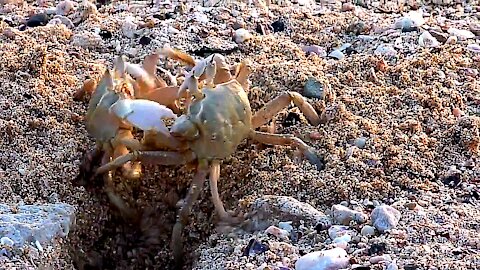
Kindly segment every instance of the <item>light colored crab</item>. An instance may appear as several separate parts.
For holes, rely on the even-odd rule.
[[[196,200],[208,174],[214,207],[221,221],[235,224],[242,219],[233,216],[225,210],[219,195],[217,185],[219,178],[221,161],[234,153],[241,142],[248,138],[261,143],[273,145],[291,145],[300,149],[309,160],[317,165],[321,163],[310,147],[301,140],[291,135],[269,134],[254,130],[270,121],[272,117],[292,102],[299,107],[312,125],[318,125],[320,121],[319,117],[310,104],[299,94],[295,92],[286,92],[273,100],[255,114],[252,114],[247,94],[249,87],[248,77],[251,72],[251,66],[249,61],[245,60],[238,65],[233,77],[223,55],[214,54],[204,59],[195,62],[193,67],[178,90],[177,98],[186,97],[188,106],[186,114],[182,115],[176,119],[170,130],[172,137],[169,141],[163,141],[162,145],[170,151],[145,151],[132,148],[132,152],[119,157],[98,169],[95,173],[100,174],[108,172],[128,162],[138,161],[164,165],[177,165],[191,163],[196,163],[197,169],[191,187],[181,208],[174,229],[172,239],[172,246],[176,260],[181,260],[183,247],[181,243],[181,233],[186,223],[193,204]],[[166,47],[161,53],[169,57],[192,64],[190,60],[184,61],[186,54]]]

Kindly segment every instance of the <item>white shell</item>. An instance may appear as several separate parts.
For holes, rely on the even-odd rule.
[[[349,259],[347,253],[344,249],[338,248],[333,248],[333,249],[309,253],[303,256],[296,262],[295,267],[296,270],[327,270],[340,269],[348,267],[349,263]]]
[[[155,131],[165,133],[170,133],[162,120],[162,119],[171,118],[176,119],[176,115],[170,109],[165,106],[153,101],[141,99],[137,99],[133,100],[129,99],[123,99],[118,101],[110,107],[110,111],[119,118],[135,127],[145,131]]]

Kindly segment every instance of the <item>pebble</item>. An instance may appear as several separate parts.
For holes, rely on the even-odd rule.
[[[72,12],[74,8],[76,3],[72,2],[74,1],[67,0],[66,1],[62,1],[57,4],[56,9],[56,14],[59,15],[65,16]]]
[[[68,17],[60,15],[55,15],[53,19],[48,22],[49,26],[51,23],[52,25],[59,24],[63,24],[68,27],[68,28],[73,29],[75,26],[71,20]]]
[[[348,267],[349,263],[349,259],[347,253],[344,249],[340,248],[333,248],[333,249],[309,253],[299,258],[295,264],[295,270],[327,270],[340,269]]]
[[[313,77],[309,77],[306,83],[305,83],[302,95],[309,98],[313,98],[324,99],[324,94],[325,96],[323,84]]]
[[[253,229],[258,231],[267,229],[272,224],[276,224],[280,220],[287,220],[295,224],[302,222],[304,226],[319,226],[325,229],[331,227],[331,219],[322,212],[316,209],[309,204],[301,202],[291,197],[287,196],[265,195],[256,199],[248,210],[249,213],[256,213],[250,217],[251,223],[254,227]]]
[[[363,137],[359,137],[354,140],[354,145],[359,148],[362,149],[366,146],[367,138]]]
[[[43,26],[47,25],[48,21],[48,16],[44,13],[40,13],[42,14],[37,14],[32,16],[27,20],[26,25],[29,27],[34,27]]]
[[[448,34],[438,30],[429,30],[428,32],[435,38],[436,38],[438,42],[444,43],[446,42],[449,36]]]
[[[285,25],[283,21],[282,20],[278,20],[276,21],[271,24],[273,31],[274,32],[281,32],[285,30]]]
[[[455,36],[450,36],[445,43],[448,44],[452,45],[457,43],[458,42],[458,38]]]
[[[393,207],[386,205],[382,205],[375,208],[372,212],[371,217],[373,225],[378,231],[382,233],[395,228],[397,225],[401,217],[401,213]]]
[[[252,36],[247,30],[243,28],[238,28],[240,29],[235,30],[234,37],[234,41],[237,43],[242,43],[252,38]]]
[[[417,204],[414,202],[409,202],[404,205],[408,208],[408,209],[413,210],[416,208]]]
[[[9,246],[13,247],[14,243],[14,241],[7,237],[2,237],[0,240],[0,244],[3,245]]]
[[[257,240],[252,238],[249,242],[247,246],[244,250],[244,254],[245,256],[249,256],[263,253],[269,250],[270,248],[266,245],[257,241]]]
[[[125,36],[129,38],[133,38],[135,36],[135,32],[137,28],[137,24],[134,22],[134,18],[131,16],[127,16],[129,17],[126,17],[124,22],[122,26],[122,31]]]
[[[326,52],[325,48],[321,47],[317,45],[309,45],[311,46],[306,46],[302,47],[302,49],[305,53],[309,54],[312,53],[316,54],[321,57],[325,57],[327,56],[327,52]]]
[[[390,56],[395,56],[397,55],[397,51],[393,48],[393,46],[386,44],[382,44],[378,46],[374,52],[375,55]]]
[[[283,240],[288,239],[288,238],[290,234],[288,231],[282,229],[275,226],[269,226],[265,231],[265,233],[274,235],[276,237]]]
[[[294,231],[293,230],[292,222],[290,221],[287,222],[279,222],[279,228],[280,228],[287,231],[288,232]]]
[[[328,56],[335,59],[340,60],[342,60],[344,58],[344,54],[339,50],[333,50]]]
[[[440,44],[435,37],[432,36],[428,31],[424,31],[419,37],[418,42],[420,46],[427,48],[434,48],[440,46]]]
[[[151,43],[152,39],[150,37],[146,36],[142,36],[139,40],[139,44],[144,45],[149,45]]]
[[[368,237],[370,236],[374,236],[375,234],[375,227],[368,225],[366,225],[362,227],[361,231],[361,235],[364,236]]]
[[[328,234],[329,236],[332,240],[338,237],[352,233],[352,231],[350,231],[348,226],[336,225],[332,225],[328,230]]]
[[[334,239],[333,238],[333,242],[335,246],[335,247],[339,247],[343,249],[346,249],[348,245],[349,242],[351,242],[352,238],[350,235],[346,234],[345,235],[338,237]]]
[[[391,261],[391,257],[389,255],[385,254],[386,255],[376,256],[372,257],[369,259],[370,263],[375,264],[382,262],[389,261]]]
[[[467,45],[466,49],[472,52],[479,53],[480,53],[480,45],[476,44],[471,44]]]
[[[396,260],[394,260],[387,266],[386,270],[397,270],[399,269],[396,263]]]
[[[342,12],[353,11],[355,10],[355,6],[351,3],[343,3],[342,8],[341,6],[341,10]]]
[[[447,30],[448,33],[455,36],[459,39],[461,40],[465,40],[470,39],[475,37],[475,34],[468,30],[459,29],[455,28],[452,27]]]
[[[331,210],[334,221],[335,221],[340,224],[344,225],[348,225],[352,220],[358,223],[365,223],[367,220],[367,216],[361,212],[353,210],[349,208],[342,205],[336,204],[338,205],[333,205]]]

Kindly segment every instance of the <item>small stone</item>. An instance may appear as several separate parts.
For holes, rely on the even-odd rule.
[[[466,49],[467,47],[467,51],[468,50],[475,53],[480,53],[480,45],[476,44],[471,44],[467,45]]]
[[[339,269],[348,267],[349,263],[349,259],[347,253],[344,249],[340,248],[329,249],[331,250],[318,251],[309,253],[299,258],[295,264],[295,270],[320,270]]]
[[[392,207],[387,205],[383,205],[376,207],[372,212],[371,218],[372,218],[373,225],[375,226],[377,230],[382,233],[395,228],[397,225],[401,217],[401,213],[399,211]]]
[[[457,43],[458,42],[458,38],[455,36],[450,36],[445,43],[445,44],[449,44],[452,45]]]
[[[40,13],[42,14],[38,14],[34,15],[27,20],[26,25],[29,27],[34,27],[43,26],[47,25],[48,21],[48,16],[44,13]]]
[[[314,140],[318,140],[322,139],[323,136],[322,135],[320,132],[313,132],[309,134],[310,139]]]
[[[269,226],[265,231],[265,233],[274,235],[276,237],[280,239],[288,239],[288,238],[290,234],[288,231],[281,229],[275,226]]]
[[[352,234],[352,232],[350,231],[348,226],[336,225],[332,225],[328,230],[328,234],[329,236],[332,240],[338,237],[348,234]]]
[[[378,46],[374,52],[375,55],[390,56],[395,56],[397,55],[397,51],[390,45],[386,44],[382,44]]]
[[[245,22],[242,20],[237,20],[233,23],[232,28],[235,30],[242,28],[245,28]]]
[[[57,4],[56,9],[56,14],[65,16],[72,12],[74,8],[76,3],[72,1],[68,0],[64,1],[62,1]]]
[[[302,95],[309,98],[313,98],[324,99],[324,91],[323,84],[313,77],[309,77],[306,83],[305,83]]]
[[[437,30],[429,30],[428,32],[435,38],[439,41],[439,42],[444,43],[446,42],[449,36],[448,34]]]
[[[112,38],[113,35],[112,34],[109,30],[103,29],[101,31],[100,29],[99,36],[103,39],[108,39]]]
[[[452,111],[452,114],[456,117],[458,118],[459,117],[462,115],[462,111],[458,108],[454,108]]]
[[[302,47],[302,49],[305,53],[309,54],[313,53],[316,54],[321,57],[326,57],[327,55],[327,53],[325,49],[324,48],[317,45],[309,45],[311,46],[306,46]]]
[[[249,256],[263,253],[269,250],[269,248],[267,245],[263,244],[252,238],[247,246],[244,250],[244,256]]]
[[[236,30],[235,29],[234,37],[233,37],[235,42],[238,43],[242,43],[252,38],[252,35],[248,32],[249,31],[243,28],[241,28]]]
[[[152,39],[150,37],[146,36],[142,36],[139,41],[139,44],[144,45],[149,45],[151,43]]]
[[[276,21],[271,24],[273,31],[274,32],[281,32],[285,30],[285,24],[282,20],[278,20]]]
[[[461,40],[465,40],[470,39],[475,37],[475,34],[468,30],[459,29],[451,27],[446,31],[450,34],[455,36],[459,39]]]
[[[339,50],[333,50],[328,56],[335,59],[340,60],[342,60],[344,58],[344,54]]]
[[[348,225],[352,220],[358,223],[365,223],[367,220],[367,216],[361,212],[350,209],[347,207],[340,205],[337,204],[332,206],[332,213],[334,221],[338,222],[340,224],[344,225]]]
[[[361,230],[361,235],[364,236],[368,237],[370,236],[374,236],[375,234],[375,227],[369,225],[365,225]]]
[[[427,48],[434,48],[440,46],[440,44],[435,37],[432,36],[428,31],[424,31],[419,37],[418,42],[420,46]]]
[[[129,17],[126,17],[124,22],[122,26],[122,31],[125,36],[129,38],[133,38],[137,29],[137,25],[134,21],[134,18],[131,16],[127,16]]]
[[[417,204],[414,202],[409,202],[404,205],[408,208],[408,209],[413,210],[416,208]]]
[[[394,260],[388,265],[386,270],[397,270],[399,269],[397,265],[395,260]]]
[[[279,222],[279,228],[280,228],[287,231],[288,232],[294,231],[293,230],[292,221],[287,221],[289,222]]]
[[[20,175],[25,176],[27,172],[26,171],[24,168],[19,168],[18,171],[20,174]]]
[[[341,6],[341,10],[342,12],[353,11],[355,10],[355,6],[351,3],[343,3],[342,8]]]
[[[2,237],[0,240],[0,244],[3,245],[4,245],[8,246],[13,247],[14,243],[14,241],[7,237]]]
[[[367,138],[363,137],[359,137],[361,138],[356,138],[354,141],[354,145],[359,148],[362,149],[366,146]]]
[[[383,262],[387,262],[392,260],[391,259],[389,255],[380,255],[382,256],[377,256],[371,257],[369,261],[371,262],[369,263],[375,264]]]
[[[370,28],[363,22],[359,21],[361,22],[356,22],[349,25],[346,30],[346,33],[350,33],[355,35],[358,36],[362,34],[362,33],[366,33],[368,32]]]

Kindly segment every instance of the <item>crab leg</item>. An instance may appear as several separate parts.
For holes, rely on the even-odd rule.
[[[324,164],[317,156],[314,152],[313,149],[300,139],[292,135],[288,134],[272,134],[261,132],[256,131],[252,131],[250,137],[256,141],[264,144],[275,145],[293,145],[298,148],[309,161],[311,164],[316,165],[318,169],[324,169]]]
[[[133,150],[139,150],[138,147],[141,147],[140,143],[136,140],[133,137],[131,130],[121,129],[117,132],[116,137],[112,140],[113,154],[113,160],[120,156],[127,154],[130,152],[127,147],[127,145],[134,146]],[[127,163],[122,166],[124,176],[130,179],[138,179],[141,174],[141,167],[139,163]]]
[[[210,170],[209,181],[212,197],[212,201],[214,205],[216,211],[221,221],[230,224],[235,224],[240,222],[240,220],[233,217],[224,209],[223,203],[220,198],[218,190],[218,182],[220,175],[220,160],[214,160],[211,164]]]
[[[99,175],[115,169],[130,161],[140,161],[144,163],[147,163],[163,165],[172,165],[185,164],[195,159],[195,155],[193,152],[189,151],[181,153],[176,152],[162,151],[134,151],[133,153],[129,153],[118,157],[112,161],[104,165],[97,169],[95,174]]]
[[[161,88],[157,88],[145,93],[142,93],[142,95],[137,97],[137,98],[150,100],[165,105],[171,109],[176,113],[180,112],[178,107],[175,101],[177,100],[178,96],[178,91],[179,87],[175,86],[168,86]]]
[[[185,202],[182,206],[177,216],[177,221],[173,229],[171,241],[171,247],[173,251],[174,258],[177,264],[178,265],[182,263],[183,256],[183,252],[182,233],[184,227],[188,221],[188,215],[190,214],[192,206],[198,198],[205,181],[208,171],[205,165],[200,162],[197,168],[197,171],[194,177],[189,191],[186,197]]]
[[[320,124],[320,119],[318,115],[311,105],[307,102],[303,96],[296,92],[286,92],[267,103],[264,107],[255,114],[252,119],[252,126],[254,129],[259,127],[265,124],[272,119],[274,115],[275,115],[290,104],[293,101],[296,106],[300,108],[300,109],[312,125],[316,126]]]

